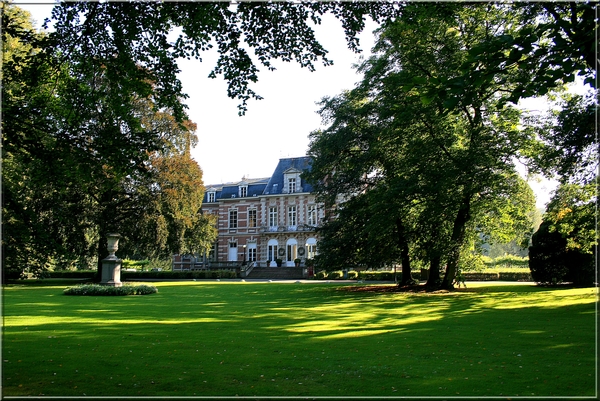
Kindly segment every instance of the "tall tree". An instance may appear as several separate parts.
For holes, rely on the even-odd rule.
[[[455,104],[436,94],[436,88],[460,74],[461,65],[469,55],[467,50],[498,35],[502,27],[503,34],[509,33],[516,16],[509,6],[489,4],[409,4],[403,8],[401,17],[395,22],[382,28],[375,49],[376,55],[360,67],[366,76],[356,90],[325,102],[320,114],[331,124],[326,130],[313,133],[310,151],[315,159],[310,177],[321,191],[333,199],[335,193],[348,196],[386,184],[392,193],[407,205],[406,209],[419,230],[419,244],[434,271],[430,284],[438,285],[435,270],[440,263],[446,263],[446,272],[441,285],[451,289],[469,229],[474,230],[486,223],[481,210],[493,200],[508,199],[507,180],[516,175],[511,159],[519,155],[520,149],[531,140],[530,132],[518,128],[520,113],[502,103],[500,94],[518,84],[519,74],[506,76],[502,81],[471,82],[461,88],[462,94]],[[390,198],[381,196],[381,205]],[[478,69],[488,68],[484,63]]]

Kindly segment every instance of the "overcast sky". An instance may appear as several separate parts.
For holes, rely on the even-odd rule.
[[[190,119],[197,124],[198,145],[192,151],[192,155],[202,168],[205,185],[239,181],[242,177],[259,178],[271,176],[280,158],[306,155],[309,142],[308,137],[311,131],[319,128],[321,123],[316,103],[326,96],[335,96],[344,90],[352,88],[361,79],[353,67],[362,57],[368,57],[374,42],[372,31],[377,27],[371,21],[360,37],[363,54],[355,54],[348,49],[340,22],[326,15],[321,26],[316,27],[317,38],[329,52],[329,57],[335,65],[326,67],[318,63],[316,72],[311,72],[295,63],[273,62],[277,70],[272,72],[260,67],[259,81],[250,87],[265,99],[250,100],[245,117],[238,116],[238,100],[227,98],[226,82],[220,76],[215,79],[207,78],[218,57],[216,51],[205,54],[202,62],[195,60],[180,60],[182,88],[189,96],[186,102]],[[16,4],[30,11],[40,28],[44,18],[50,16],[52,6],[50,1],[29,2],[16,0]],[[533,179],[530,183],[538,199],[538,208],[549,201],[549,194],[555,187],[555,183],[544,180],[537,182]],[[540,108],[537,103],[531,107]]]

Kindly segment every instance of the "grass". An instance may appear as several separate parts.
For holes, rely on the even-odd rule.
[[[357,285],[229,282],[180,282],[156,283],[158,294],[122,297],[71,297],[61,293],[68,284],[60,282],[50,285],[15,284],[4,288],[4,329],[2,347],[3,396],[283,396],[438,397],[597,396],[596,289],[551,289],[524,285],[472,284],[453,293],[381,293],[349,290]]]

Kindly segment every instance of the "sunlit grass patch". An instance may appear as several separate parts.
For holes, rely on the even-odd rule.
[[[96,396],[300,396],[411,396],[415,397],[488,396],[593,396],[595,392],[595,289],[552,289],[523,285],[474,284],[453,293],[380,293],[341,291],[342,285],[212,282],[156,282],[159,292],[149,297],[69,297],[62,295],[63,286],[9,286],[4,289],[3,384],[5,395]]]

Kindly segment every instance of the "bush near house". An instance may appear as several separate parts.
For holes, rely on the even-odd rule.
[[[121,271],[121,279],[124,280],[149,279],[158,279],[156,280],[171,279],[233,279],[238,277],[238,273],[234,270],[205,270],[201,271],[155,271],[133,272],[129,272]]]
[[[200,279],[237,278],[238,276],[236,271],[230,270],[217,270],[195,271],[142,271],[131,272],[121,270],[121,280],[152,279]],[[48,272],[47,278],[66,278],[89,279],[93,279],[96,271],[58,271],[56,272]]]

